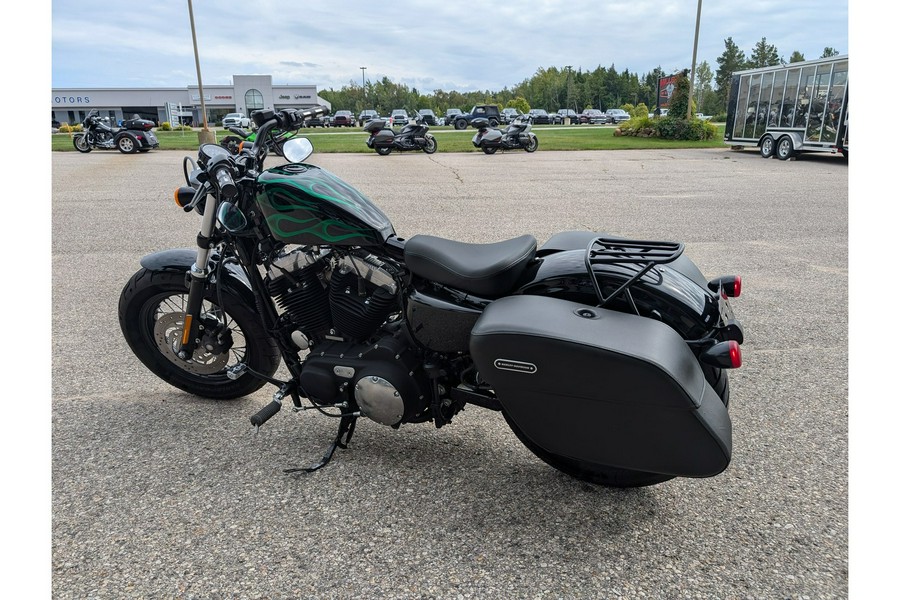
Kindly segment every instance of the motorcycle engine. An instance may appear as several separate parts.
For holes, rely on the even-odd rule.
[[[397,273],[394,267],[363,251],[354,251],[338,256],[327,250],[322,252],[301,248],[288,252],[283,252],[270,264],[266,281],[267,289],[282,312],[280,325],[289,325],[294,331],[291,337],[301,350],[327,339],[360,342],[372,337],[390,314],[399,311]]]

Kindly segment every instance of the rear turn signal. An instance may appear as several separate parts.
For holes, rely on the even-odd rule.
[[[726,297],[733,298],[739,297],[741,293],[741,277],[736,275],[719,277],[708,282],[708,286],[710,290],[717,293],[721,290],[725,295]]]
[[[742,366],[742,356],[740,346],[734,339],[729,341],[719,342],[701,354],[699,358],[701,362],[721,368],[738,368]]]

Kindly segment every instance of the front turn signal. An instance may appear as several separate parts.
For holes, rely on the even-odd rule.
[[[191,205],[197,191],[192,187],[188,186],[181,186],[175,190],[174,196],[176,204],[187,212],[191,210]]]

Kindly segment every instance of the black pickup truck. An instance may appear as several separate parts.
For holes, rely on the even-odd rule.
[[[502,120],[500,111],[497,105],[491,104],[481,104],[473,106],[469,113],[465,114],[455,115],[451,123],[445,123],[453,126],[458,130],[462,130],[472,124],[473,119],[483,118],[488,120],[489,124],[493,127],[498,126]]]

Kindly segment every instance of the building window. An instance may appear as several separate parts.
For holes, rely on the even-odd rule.
[[[245,94],[245,99],[244,99],[246,110],[248,115],[254,111],[263,109],[263,96],[257,89],[250,89]]]

